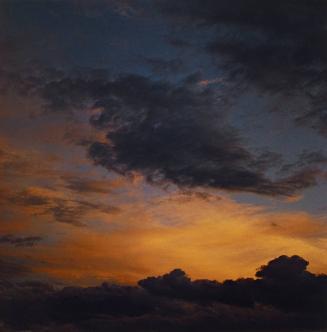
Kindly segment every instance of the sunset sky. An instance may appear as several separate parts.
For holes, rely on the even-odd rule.
[[[0,279],[15,282],[31,280],[58,286],[94,287],[104,281],[122,285],[136,285],[139,280],[164,274],[177,268],[187,272],[192,279],[226,280],[254,276],[258,268],[276,257],[298,255],[309,262],[309,270],[316,274],[327,273],[327,112],[327,6],[325,1],[193,0],[164,1],[160,0],[78,0],[56,1],[0,0]]]

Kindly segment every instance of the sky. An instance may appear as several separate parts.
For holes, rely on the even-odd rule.
[[[0,327],[7,331],[27,329],[38,331],[153,331],[207,331],[258,329],[321,329],[326,325],[327,251],[327,98],[327,3],[323,0],[266,0],[151,0],[1,0],[0,7],[0,289],[4,299],[0,301]],[[22,309],[30,306],[31,313]]]

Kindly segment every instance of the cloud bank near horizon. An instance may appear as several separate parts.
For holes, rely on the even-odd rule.
[[[41,282],[29,281],[14,283],[5,280],[1,281],[0,319],[3,323],[6,331],[18,331],[24,329],[31,329],[35,331],[105,331],[113,329],[119,331],[196,331],[200,328],[204,331],[254,330],[295,329],[322,329],[325,325],[326,313],[327,275],[314,275],[306,269],[309,262],[298,256],[283,256],[273,259],[256,271],[256,278],[244,278],[220,282],[205,279],[191,280],[184,271],[177,269],[158,277],[149,277],[138,282],[138,286],[124,286],[106,283],[96,287],[65,287],[61,289]]]

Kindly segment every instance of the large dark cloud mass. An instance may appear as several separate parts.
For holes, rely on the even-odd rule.
[[[121,174],[126,174],[136,171],[142,173],[149,182],[159,184],[170,182],[183,187],[195,187],[199,186],[251,192],[269,195],[291,195],[316,183],[316,177],[321,173],[315,168],[302,168],[280,179],[270,180],[265,174],[266,170],[275,164],[275,154],[255,155],[244,145],[237,131],[228,125],[223,115],[225,100],[217,90],[198,85],[199,79],[194,76],[173,84],[162,80],[153,80],[147,77],[138,75],[124,75],[112,79],[80,78],[66,77],[48,82],[35,88],[45,101],[47,109],[58,111],[79,109],[87,107],[97,112],[90,117],[90,123],[98,129],[107,131],[107,142],[91,142],[89,149],[89,155],[96,163]]]
[[[84,72],[72,71],[68,74],[63,71],[48,68],[42,72],[20,71],[8,68],[0,69],[0,91],[4,92],[14,87],[19,93],[37,95],[42,98],[47,110],[62,112],[92,108],[98,112],[90,118],[91,124],[98,129],[107,131],[107,141],[82,143],[89,146],[89,155],[96,163],[121,174],[126,174],[136,171],[142,173],[149,182],[159,184],[173,183],[182,187],[193,188],[198,186],[256,193],[274,196],[282,195],[289,196],[316,184],[317,177],[322,174],[319,168],[309,163],[284,167],[283,177],[277,177],[268,169],[275,165],[274,154],[267,152],[265,158],[256,155],[246,146],[238,132],[227,123],[222,114],[228,109],[230,100],[236,100],[244,86],[250,86],[265,92],[279,94],[284,97],[305,99],[305,102],[294,101],[293,105],[296,122],[314,127],[325,135],[326,131],[327,52],[325,48],[327,6],[325,1],[288,0],[284,1],[234,0],[230,1],[220,0],[166,1],[156,0],[144,12],[155,10],[166,25],[168,21],[176,24],[197,25],[206,36],[200,44],[198,34],[192,43],[204,48],[205,52],[211,55],[217,64],[220,73],[234,88],[218,87],[211,88],[200,84],[202,78],[194,74],[179,80],[163,81],[163,74],[180,72],[184,65],[183,59],[173,57],[169,59],[145,56],[145,61],[157,75],[156,79],[140,74],[117,75],[110,78],[107,70],[95,69]],[[145,2],[140,1],[137,6],[145,6]],[[129,9],[134,4],[128,2]]]
[[[326,133],[327,50],[325,44],[327,17],[327,3],[321,0],[293,0],[277,1],[241,0],[221,1],[205,0],[157,1],[126,2],[128,8],[145,20],[148,13],[160,15],[161,24],[168,26],[169,22],[178,26],[185,24],[187,29],[196,26],[200,32],[190,42],[185,36],[185,43],[190,43],[203,50],[216,62],[219,74],[229,83],[207,87],[198,75],[190,75],[183,79],[179,77],[164,82],[162,74],[182,73],[187,61],[179,57],[164,58],[149,56],[142,57],[157,78],[151,78],[145,74],[127,74],[110,76],[107,70],[98,69],[65,71],[51,68],[25,68],[21,70],[9,65],[0,67],[0,92],[5,93],[14,88],[24,95],[29,94],[41,96],[47,110],[64,112],[86,108],[96,109],[98,113],[91,117],[90,122],[96,128],[107,131],[107,141],[95,142],[83,142],[84,146],[90,143],[89,155],[96,163],[121,174],[137,171],[143,174],[150,183],[170,183],[190,188],[199,186],[256,193],[274,196],[279,195],[290,196],[301,190],[314,185],[321,172],[318,167],[303,163],[301,167],[283,167],[289,173],[280,178],[273,176],[269,169],[273,164],[275,155],[268,152],[264,159],[253,154],[243,141],[240,134],[226,122],[222,114],[242,93],[244,87],[251,86],[263,92],[290,98],[295,121],[318,129],[322,134]],[[200,68],[195,67],[191,70],[195,72]]]
[[[44,331],[44,327],[67,331],[112,331],[196,331],[200,328],[205,331],[236,330],[270,330],[290,328],[319,329],[326,327],[326,304],[327,276],[312,274],[306,270],[308,262],[298,256],[280,256],[259,269],[256,274],[257,279],[248,278],[221,282],[209,280],[191,280],[182,270],[178,269],[159,277],[150,277],[140,281],[138,286],[122,286],[105,283],[98,287],[68,287],[61,289],[38,282],[29,282],[13,283],[2,281],[0,285],[0,318],[9,330],[31,329],[35,331]]]
[[[253,85],[263,91],[273,93],[280,93],[289,97],[299,95],[303,98],[307,98],[308,104],[304,107],[298,106],[296,121],[315,128],[325,135],[327,131],[326,102],[327,80],[327,50],[325,41],[327,36],[326,26],[327,22],[327,3],[323,0],[283,0],[273,1],[247,0],[219,0],[165,1],[157,0],[158,8],[163,15],[173,19],[178,24],[184,23],[201,26],[204,31],[209,30],[211,37],[205,46],[206,51],[212,55],[220,68],[225,68],[230,78],[240,84]]]

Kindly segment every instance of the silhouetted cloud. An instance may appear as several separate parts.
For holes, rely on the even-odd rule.
[[[288,256],[280,256],[259,269],[255,275],[261,279],[239,279],[235,281],[227,280],[222,283],[208,280],[200,280],[192,281],[183,271],[178,269],[159,277],[151,277],[140,281],[139,284],[152,293],[163,296],[177,298],[182,298],[186,300],[200,302],[220,302],[235,305],[254,307],[255,303],[270,304],[282,310],[297,311],[309,311],[316,312],[320,310],[324,311],[324,299],[327,289],[327,276],[316,276],[306,270],[308,262],[298,256],[286,257]],[[288,296],[291,294],[296,294],[296,296]],[[323,292],[320,295],[319,290]]]
[[[8,328],[15,330],[44,328],[56,326],[58,330],[68,325],[80,331],[105,331],[109,330],[122,331],[196,331],[200,328],[205,331],[252,330],[294,329],[299,328],[322,329],[325,325],[327,275],[315,275],[305,270],[308,263],[298,256],[282,256],[271,261],[257,272],[258,279],[227,280],[222,283],[210,280],[191,280],[182,270],[178,269],[159,277],[150,277],[139,282],[140,287],[130,286],[122,286],[105,283],[97,287],[67,287],[60,289],[38,282],[2,283],[0,289],[0,318]]]

